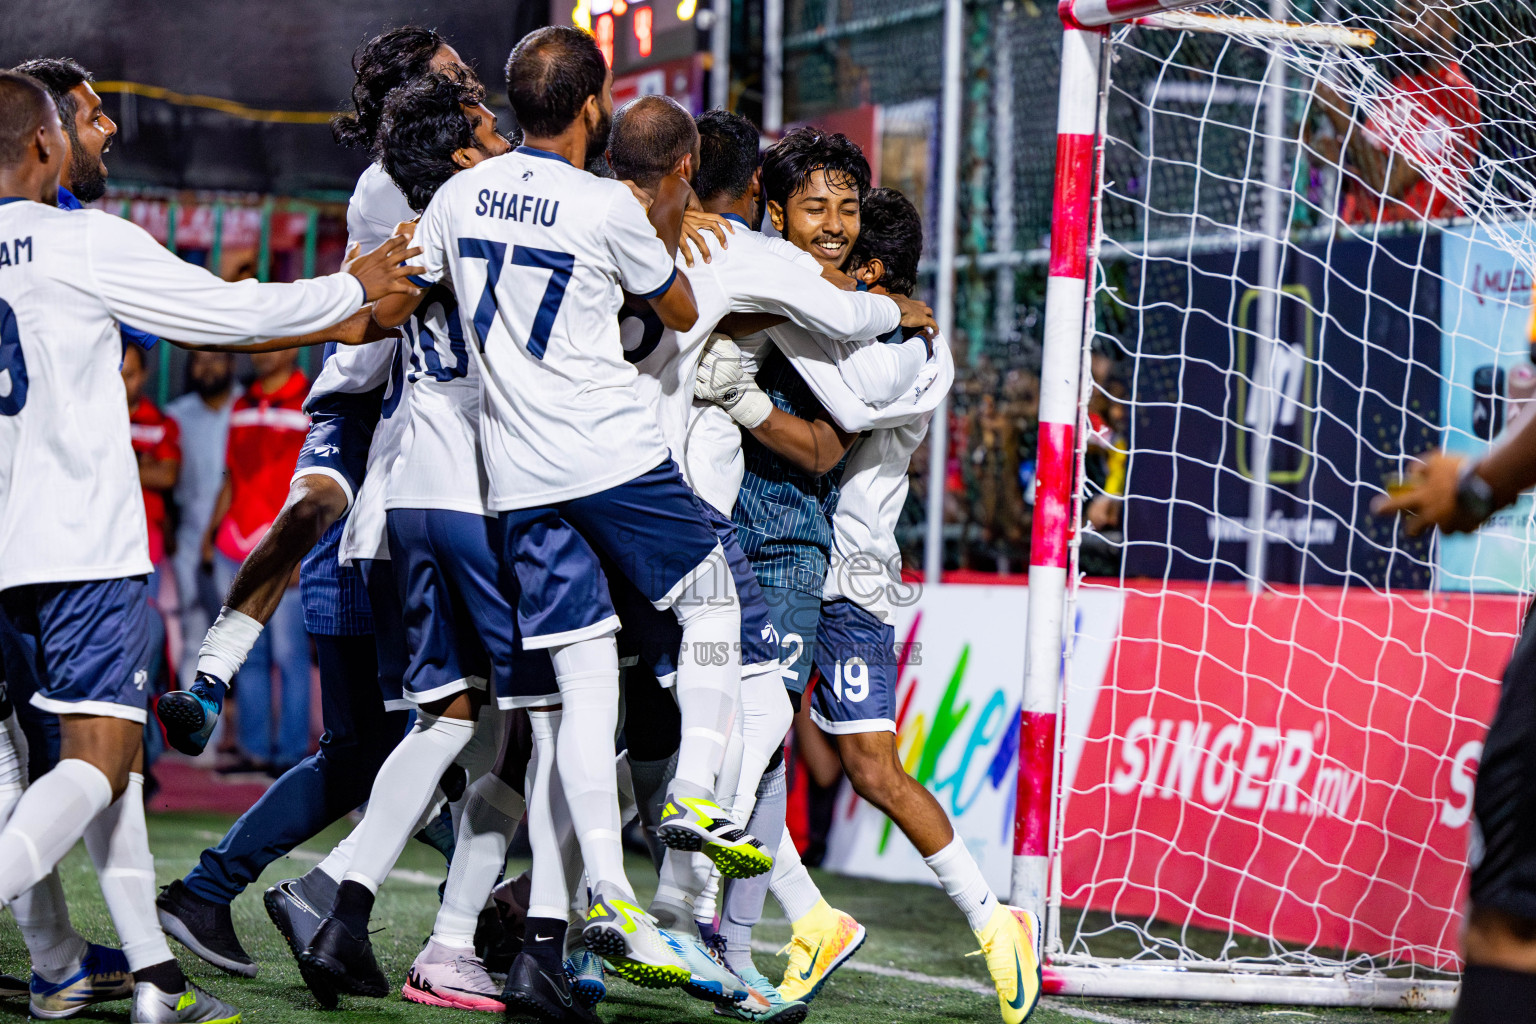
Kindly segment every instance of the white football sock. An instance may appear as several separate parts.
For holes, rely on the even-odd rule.
[[[735,793],[722,794],[730,798],[733,820],[745,823],[751,816],[767,766],[777,751],[782,749],[785,738],[793,722],[794,711],[787,692],[777,672],[742,680],[742,719],[740,731],[743,744],[742,765]]]
[[[472,949],[478,919],[505,864],[508,845],[524,810],[523,798],[492,771],[481,776],[468,790],[442,902],[434,927],[433,939],[443,946]]]
[[[979,867],[959,836],[955,835],[950,843],[938,852],[924,859],[926,864],[932,869],[950,898],[965,915],[972,929],[977,931],[985,925],[999,903],[981,873]]]
[[[143,800],[143,775],[130,772],[127,786],[120,798],[95,819],[86,830],[83,837],[98,874],[101,889],[130,968],[135,971],[173,959],[157,917],[154,861],[149,847]]]
[[[4,829],[0,831],[0,904],[8,904],[43,879],[82,836],[88,826],[112,801],[111,783],[99,769],[82,759],[65,759],[30,786],[17,803]]]
[[[50,982],[61,981],[75,970],[87,951],[88,943],[72,926],[56,868],[13,901],[10,908],[29,953],[33,970]],[[28,747],[17,716],[11,713],[0,725],[0,827],[5,823],[25,790],[27,778]]]
[[[617,792],[620,815],[621,829],[633,820],[639,817],[639,809],[634,787],[633,777],[627,751],[620,751],[616,759],[615,768]]]
[[[54,983],[62,981],[76,970],[88,950],[88,942],[72,927],[61,883],[55,869],[11,903],[10,908],[29,953],[33,970],[45,980]]]
[[[664,855],[657,886],[649,911],[662,927],[686,932],[694,930],[696,901],[705,890],[710,879],[711,863],[701,854],[668,849]]]
[[[339,885],[350,865],[356,848],[359,828],[355,826],[316,867]],[[364,817],[366,818],[366,805],[364,805]]]
[[[618,701],[618,673],[616,645],[612,636],[582,641],[551,650],[563,707],[556,746],[558,773],[590,883],[612,883],[633,900],[633,893],[623,868],[616,776],[614,770]]]
[[[355,831],[357,846],[343,880],[359,882],[375,892],[393,867],[437,791],[442,774],[472,738],[476,722],[429,715],[419,711],[416,724],[385,761],[373,784],[368,811]]]
[[[732,812],[741,780],[745,750],[742,708],[739,702],[733,713],[732,728],[727,743],[721,771],[718,776],[716,788],[718,803],[728,812]],[[733,812],[732,817],[740,826],[746,818],[736,818]],[[743,689],[748,685],[743,679]]]
[[[556,753],[556,738],[561,726],[562,712],[530,709],[529,716],[534,741],[526,776],[528,833],[532,854],[528,916],[537,918],[566,919],[571,901],[570,887],[575,880],[567,878],[554,811],[555,798],[561,792]]]
[[[681,738],[677,771],[670,792],[682,796],[716,798],[716,788],[740,695],[741,671],[739,649],[741,631],[739,598],[722,549],[718,545],[690,575],[690,581],[672,606],[682,628],[681,650],[674,692],[681,712]],[[713,664],[705,652],[730,651],[723,664]]]
[[[787,918],[792,922],[799,920],[816,907],[822,901],[822,895],[800,859],[789,830],[785,828],[777,849],[769,890],[783,907]]]
[[[199,673],[206,673],[226,683],[230,682],[243,665],[263,628],[262,622],[226,606],[221,609],[217,619],[207,632],[200,648],[197,669]]]
[[[465,791],[458,801],[450,801],[448,805],[455,837],[462,826],[462,815],[466,807],[470,788],[475,782],[495,768],[505,732],[506,714],[492,702],[481,707],[472,737],[454,760],[465,772],[466,780]]]

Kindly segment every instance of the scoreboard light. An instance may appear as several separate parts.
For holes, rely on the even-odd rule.
[[[643,6],[636,9],[633,21],[634,30],[639,56],[647,58],[651,56],[653,45],[653,14],[651,8],[647,6]]]
[[[614,19],[611,13],[603,13],[598,16],[595,23],[594,35],[599,49],[603,54],[605,61],[610,67],[614,67]]]
[[[698,25],[695,20],[698,10],[698,0],[550,0],[551,23],[573,24],[591,33],[616,76],[642,71],[662,63],[692,57],[701,50]]]

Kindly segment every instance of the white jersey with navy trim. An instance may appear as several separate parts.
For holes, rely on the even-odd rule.
[[[428,283],[449,279],[460,301],[461,316],[483,370],[481,436],[493,511],[540,506],[603,491],[645,473],[667,459],[667,448],[655,416],[635,391],[636,370],[624,357],[617,318],[625,290],[647,299],[666,293],[678,271],[633,194],[620,182],[597,178],[550,152],[521,147],[457,174],[441,187],[422,218],[415,240]]]
[[[453,292],[445,282],[432,286],[413,318],[414,340],[405,370],[405,389],[408,394],[398,453],[389,467],[384,509],[440,509],[488,516],[488,483],[480,453],[479,424],[481,397],[481,377],[468,347],[473,343],[465,334]]]
[[[408,322],[402,329],[402,340],[340,347],[328,359],[311,392],[311,397],[332,393],[361,393],[385,386],[380,417],[370,444],[363,483],[353,500],[338,548],[338,560],[347,565],[355,560],[388,558],[384,502],[388,466],[397,454],[408,407],[408,395],[403,383],[404,367],[415,325]],[[356,242],[366,253],[392,236],[396,226],[417,216],[380,164],[374,162],[360,176],[349,201],[347,217],[349,247]]]
[[[415,220],[417,215],[398,187],[379,163],[374,162],[361,174],[349,200],[347,215],[348,245],[359,244],[364,252],[372,251],[393,235],[397,225]]]
[[[900,398],[877,409],[860,401],[840,377],[826,376],[810,384],[835,418],[845,419],[867,433],[856,440],[849,453],[839,487],[839,499],[833,519],[833,546],[824,585],[824,601],[844,597],[888,623],[893,621],[894,609],[908,590],[901,580],[901,552],[894,530],[907,497],[909,460],[927,433],[935,409],[953,384],[954,366],[947,341],[941,335],[935,339],[933,356],[927,360],[913,385]]]
[[[384,400],[393,408],[398,404],[391,375],[398,342],[383,341],[362,346],[336,346],[326,359],[306,399],[306,411],[311,410],[317,401],[333,394],[362,394],[382,385],[390,385]],[[393,235],[395,226],[415,218],[404,196],[378,163],[369,166],[359,178],[349,202],[347,214],[348,246],[357,244],[366,252],[375,248]],[[356,499],[347,481],[323,466],[298,467],[293,478],[311,474],[327,475],[336,480],[347,493],[349,512]],[[386,438],[381,457],[392,455],[393,449]],[[377,430],[386,432],[391,429],[382,417]]]
[[[358,279],[344,274],[288,284],[225,281],[176,257],[135,224],[98,210],[67,211],[20,199],[0,201],[0,590],[32,583],[110,579],[147,573],[151,569],[137,462],[131,448],[126,396],[120,374],[122,344],[119,321],[187,343],[235,345],[316,331],[334,325],[359,308],[367,297]]]
[[[693,329],[681,333],[667,330],[654,315],[620,317],[625,352],[641,372],[637,387],[657,413],[665,439],[694,491],[729,516],[741,483],[740,435],[725,413],[714,416],[696,408],[692,397],[696,371],[705,343],[720,320],[729,313],[760,313],[788,316],[793,323],[843,342],[861,341],[893,331],[900,323],[900,308],[887,296],[842,290],[821,278],[820,264],[793,244],[752,231],[744,220],[731,216],[737,227],[723,248],[712,233],[705,233],[709,262],[697,257],[688,273],[700,315]],[[688,448],[697,441],[697,458]]]

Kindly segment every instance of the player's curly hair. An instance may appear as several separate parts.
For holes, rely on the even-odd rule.
[[[799,127],[788,132],[764,154],[762,169],[764,200],[785,206],[790,197],[805,189],[814,171],[823,170],[830,183],[855,189],[861,198],[871,187],[870,165],[858,145],[841,133],[830,133],[811,127]]]
[[[903,193],[893,188],[873,188],[861,199],[861,232],[850,252],[847,264],[849,274],[868,264],[871,259],[879,258],[885,271],[877,284],[889,292],[909,296],[916,287],[918,270],[923,248],[923,228],[919,212]]]
[[[745,117],[719,108],[700,114],[696,121],[700,139],[700,162],[695,175],[694,190],[702,202],[722,196],[732,201],[739,200],[750,188],[753,174],[760,164],[759,142],[760,134],[757,126]]]
[[[461,168],[452,159],[454,151],[478,146],[475,134],[480,119],[463,108],[483,102],[485,89],[479,82],[466,74],[428,71],[391,92],[385,102],[374,146],[375,155],[415,211],[423,211],[439,187]]]
[[[39,57],[25,62],[11,69],[15,72],[27,75],[39,81],[49,93],[57,107],[62,125],[72,143],[78,140],[75,122],[78,104],[71,91],[83,83],[94,81],[91,73],[75,60],[67,57],[61,58]]]
[[[331,124],[333,136],[337,143],[350,148],[371,149],[378,129],[385,101],[391,91],[427,71],[433,56],[446,42],[436,31],[416,26],[403,26],[385,32],[367,41],[356,50],[351,61],[356,78],[352,90],[353,112],[336,115]]]

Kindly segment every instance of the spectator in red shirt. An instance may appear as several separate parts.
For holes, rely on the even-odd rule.
[[[212,563],[219,593],[227,593],[239,567],[273,523],[287,498],[290,480],[310,422],[302,408],[310,383],[296,367],[296,349],[250,356],[258,379],[232,405],[228,432],[225,481],[203,541],[204,561]],[[308,755],[311,676],[308,640],[295,578],[234,681],[241,758],[227,770],[264,770],[276,777]],[[279,725],[274,736],[272,715],[274,661],[281,681]]]
[[[1311,138],[1311,147],[1335,163],[1343,154],[1346,178],[1340,215],[1348,223],[1362,223],[1457,217],[1464,214],[1452,193],[1474,166],[1481,139],[1481,118],[1477,94],[1457,61],[1458,14],[1438,0],[1399,0],[1397,36],[1405,69],[1393,78],[1389,87],[1352,115],[1349,104],[1324,82],[1316,86],[1319,109],[1333,125],[1335,139]]]
[[[147,376],[144,351],[137,344],[125,344],[121,370],[130,416],[131,443],[138,463],[146,517],[150,558],[154,568],[149,581],[150,601],[158,613],[151,621],[157,628],[157,635],[152,638],[151,678],[158,686],[162,665],[159,655],[165,648],[164,622],[159,587],[167,553],[165,540],[169,523],[169,508],[167,497],[177,483],[181,459],[179,425],[164,414],[143,392]],[[148,748],[152,755],[157,750],[156,737],[150,735]]]
[[[179,425],[162,412],[142,391],[147,376],[143,350],[134,344],[124,347],[122,372],[130,415],[132,447],[137,458],[146,514],[150,559],[158,574],[167,552],[165,541],[169,515],[167,496],[177,484],[181,459]],[[156,596],[155,588],[151,588],[152,597]]]

